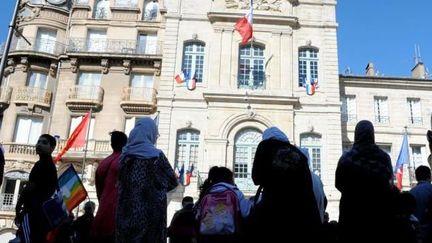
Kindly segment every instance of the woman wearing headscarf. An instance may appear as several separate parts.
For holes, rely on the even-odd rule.
[[[317,242],[321,226],[321,222],[312,186],[311,172],[310,172],[306,156],[295,146],[290,144],[286,135],[276,127],[272,127],[265,130],[263,134],[263,139],[258,145],[253,163],[252,176],[255,185],[259,185],[258,193],[255,197],[256,201],[246,225],[245,237],[251,242]]]
[[[166,193],[176,187],[178,183],[174,172],[163,152],[155,147],[155,145],[158,135],[156,124],[151,118],[142,118],[137,123],[130,134],[127,145],[123,149],[120,161],[118,188],[118,200],[116,216],[116,242],[121,243],[147,242],[158,243],[166,243],[167,237],[166,226],[167,228],[167,200]]]
[[[389,155],[383,151],[375,144],[374,131],[374,127],[370,121],[363,120],[356,125],[354,143],[351,150],[342,155],[339,160],[336,172],[336,187],[341,193],[339,223],[342,242],[395,242],[391,240],[395,232],[391,232],[395,229],[394,224],[395,200],[395,193],[393,185],[393,174],[391,162]]]

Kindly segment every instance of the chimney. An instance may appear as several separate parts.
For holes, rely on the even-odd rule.
[[[374,67],[372,62],[369,62],[366,68],[366,76],[375,76],[375,72]]]
[[[412,77],[412,78],[419,79],[424,79],[426,78],[426,74],[425,67],[423,63],[424,62],[418,62],[411,71]]]

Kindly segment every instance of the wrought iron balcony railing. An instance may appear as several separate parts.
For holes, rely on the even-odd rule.
[[[57,55],[64,53],[65,49],[65,44],[61,43],[57,41],[40,38],[39,39],[35,38],[25,38],[32,44],[30,45],[24,40],[20,38],[14,38],[12,41],[11,48],[10,52],[19,51],[31,51],[50,54]]]
[[[135,40],[108,39],[99,38],[98,39],[74,38],[70,38],[67,50],[69,52],[79,52],[102,53],[124,54],[141,55],[161,55],[160,44],[156,41],[152,41],[148,40],[145,42],[139,42]]]
[[[17,103],[31,103],[39,105],[46,107],[50,107],[51,97],[51,92],[45,89],[43,89],[36,87],[19,87],[15,89],[14,94],[15,94],[14,98],[14,102]]]
[[[157,107],[157,101],[156,97],[157,93],[156,89],[152,88],[142,87],[126,87],[123,89],[122,100],[120,104],[126,113],[147,113],[151,114],[155,112]]]
[[[14,199],[14,194],[10,193],[1,193],[0,196],[0,211],[14,211],[16,203]]]
[[[102,107],[103,103],[104,90],[99,86],[89,86],[77,85],[70,88],[69,96],[66,101],[66,105],[73,111],[81,111],[85,110],[94,109],[98,110]]]
[[[389,122],[389,116],[377,116],[376,114],[375,118],[375,122],[381,124],[388,124]]]
[[[409,117],[408,120],[409,118],[409,123],[415,125],[421,125],[423,124],[422,117]]]

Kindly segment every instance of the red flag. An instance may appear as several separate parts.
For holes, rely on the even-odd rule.
[[[243,46],[245,44],[252,38],[253,34],[253,1],[251,0],[250,3],[250,10],[249,14],[248,14],[237,21],[235,25],[235,28],[239,33],[242,37],[242,42]]]
[[[55,157],[54,162],[57,162],[70,148],[83,147],[85,144],[86,133],[90,118],[90,112],[88,112],[84,117],[77,127],[75,129],[67,141],[66,144],[57,156]]]

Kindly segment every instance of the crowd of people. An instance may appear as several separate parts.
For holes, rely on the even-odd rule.
[[[99,207],[94,218],[95,203],[88,201],[85,205],[83,215],[74,220],[72,216],[59,227],[57,237],[50,242],[131,242],[166,243],[168,236],[171,243],[293,242],[335,242],[339,243],[382,242],[421,243],[432,242],[432,198],[431,169],[425,165],[417,167],[415,173],[418,184],[408,192],[401,192],[394,184],[394,174],[390,157],[375,144],[373,124],[368,121],[360,121],[355,128],[355,135],[353,147],[340,157],[335,176],[335,184],[341,195],[338,221],[330,221],[326,211],[327,201],[320,178],[311,169],[308,151],[291,143],[286,135],[278,127],[270,127],[263,132],[262,139],[256,150],[252,170],[252,180],[258,188],[254,196],[246,197],[234,183],[234,173],[227,167],[214,166],[210,168],[207,179],[202,183],[197,201],[188,195],[182,199],[182,209],[176,212],[167,228],[167,193],[178,186],[178,178],[164,153],[155,146],[159,134],[155,122],[149,118],[143,118],[136,123],[128,139],[123,132],[116,131],[111,134],[112,154],[99,163],[95,177],[96,190]],[[16,211],[16,223],[19,227],[17,233],[22,242],[49,242],[47,238],[51,229],[43,214],[42,203],[50,198],[58,186],[56,170],[51,155],[56,145],[55,138],[45,133],[39,139],[35,149],[41,158],[31,171],[28,183],[20,195]],[[21,227],[26,219],[29,223],[29,229]],[[30,239],[25,239],[25,230],[30,231]],[[432,144],[432,133],[428,133],[428,141]]]

